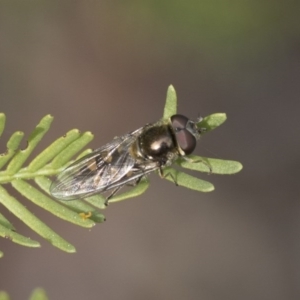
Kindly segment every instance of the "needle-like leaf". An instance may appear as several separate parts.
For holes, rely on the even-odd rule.
[[[0,213],[0,225],[2,225],[6,227],[7,229],[15,231],[15,230],[14,226],[10,223],[8,219],[4,217],[5,216]]]
[[[105,219],[104,215],[99,212],[94,206],[103,209],[107,207],[104,205],[105,199],[101,200],[103,203],[102,204],[92,206],[81,200],[67,201],[61,201],[64,205],[73,211],[79,214],[84,213],[89,213],[93,214],[88,218],[91,220],[97,223],[101,223],[105,221]],[[51,182],[49,178],[42,176],[35,178],[35,181],[42,190],[48,194]],[[98,199],[98,203],[100,202]]]
[[[210,192],[214,190],[214,185],[209,182],[203,180],[192,176],[180,171],[170,167],[168,167],[164,169],[164,178],[180,186],[181,186],[198,191],[203,192]]]
[[[92,140],[94,136],[91,132],[85,132],[81,134],[80,135],[80,136],[66,147],[52,160],[51,167],[55,169],[56,168],[63,166],[68,163],[73,156],[83,148]]]
[[[30,184],[20,179],[14,181],[12,181],[12,185],[18,192],[31,201],[37,205],[47,210],[58,217],[63,219],[67,221],[83,227],[90,228],[94,226],[95,224],[92,220],[83,220],[78,214],[59,203],[55,201],[51,201],[51,198],[38,190]]]
[[[202,133],[206,133],[214,129],[222,124],[226,121],[227,117],[225,113],[215,113],[213,114],[208,116],[204,118],[203,119],[202,121],[197,124],[198,128],[201,129],[205,128],[204,132],[202,129]]]
[[[0,185],[0,202],[17,217],[21,220],[27,225],[47,240],[52,244],[62,250],[69,252],[75,252],[74,246],[69,243],[62,238],[36,217],[24,206],[13,197],[9,195],[7,191],[2,187]]]
[[[4,113],[0,113],[0,138],[2,134],[5,127],[6,117]]]
[[[7,151],[4,153],[0,155],[0,170],[13,156],[14,154],[15,156],[16,151],[18,148],[23,138],[24,134],[23,132],[17,131],[12,135],[7,144]]]
[[[40,243],[31,239],[27,237],[25,237],[15,232],[0,224],[0,236],[2,237],[10,240],[21,245],[29,247],[40,247]]]
[[[242,166],[240,162],[234,161],[217,159],[211,158],[207,158],[194,155],[190,155],[189,157],[189,161],[182,159],[177,160],[177,164],[184,168],[186,168],[192,170],[216,174],[234,174],[238,172],[242,169]]]
[[[47,131],[48,131],[53,120],[53,117],[50,115],[46,115],[40,122],[35,129],[31,134],[28,140],[28,144],[26,148],[23,150],[18,150],[17,152],[10,162],[6,170],[7,174],[13,174],[19,171],[20,169],[31,153],[40,141]]]
[[[167,96],[165,106],[164,108],[163,119],[169,119],[171,116],[176,114],[177,112],[177,97],[176,92],[173,86],[171,84],[168,88],[167,92]]]
[[[45,166],[48,162],[54,158],[60,153],[69,145],[76,140],[81,136],[80,131],[75,129],[70,131],[66,134],[66,135],[60,138],[55,141],[48,147],[42,152],[30,163],[28,167],[28,171],[33,172]]]
[[[126,199],[136,197],[142,194],[148,189],[149,185],[149,181],[146,179],[142,179],[140,183],[130,190],[121,194],[115,196],[108,202],[111,203],[118,202]]]
[[[36,288],[32,293],[30,296],[29,300],[48,300],[49,298],[47,296],[45,291],[41,288]]]
[[[4,291],[0,291],[0,300],[10,300],[10,298],[8,294]],[[1,254],[0,256],[1,258]]]

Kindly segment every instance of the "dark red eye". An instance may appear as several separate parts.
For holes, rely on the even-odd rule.
[[[175,131],[175,132],[182,129],[185,129],[187,124],[189,120],[188,118],[182,115],[175,115],[171,116],[171,122],[172,126]]]
[[[175,133],[177,142],[179,147],[184,151],[185,155],[187,155],[191,154],[194,150],[197,142],[195,136],[186,128],[189,121],[190,120],[186,117],[182,115],[173,115],[171,118],[171,123]]]

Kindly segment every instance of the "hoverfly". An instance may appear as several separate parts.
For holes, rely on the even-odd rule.
[[[111,142],[96,150],[76,161],[64,170],[52,184],[50,188],[51,195],[60,200],[70,200],[88,197],[98,193],[110,192],[105,203],[121,188],[126,185],[131,186],[138,184],[142,178],[151,172],[158,170],[159,174],[164,177],[169,175],[163,173],[163,168],[171,165],[176,159],[190,154],[194,151],[197,141],[200,137],[202,130],[197,127],[196,123],[201,121],[200,117],[195,123],[183,115],[176,114],[172,116],[167,120],[162,120],[152,124],[148,124],[138,129],[123,136],[114,138]]]

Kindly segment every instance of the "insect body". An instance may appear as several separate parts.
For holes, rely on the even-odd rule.
[[[107,202],[123,185],[136,185],[144,176],[153,171],[158,170],[161,176],[164,176],[163,172],[163,168],[170,165],[179,157],[184,157],[192,153],[200,136],[201,130],[197,128],[196,124],[183,115],[174,115],[168,120],[163,120],[153,124],[148,124],[136,130],[121,137],[117,137],[111,142],[76,161],[62,172],[52,184],[50,188],[51,194],[56,198],[63,200],[70,200],[87,197],[95,194],[110,191],[112,192],[107,198]]]

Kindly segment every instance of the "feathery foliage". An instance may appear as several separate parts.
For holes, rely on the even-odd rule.
[[[92,150],[80,152],[93,138],[93,134],[89,132],[84,132],[74,129],[56,140],[32,160],[24,167],[30,155],[49,129],[53,120],[52,116],[46,115],[39,123],[29,136],[26,149],[20,149],[20,144],[24,136],[24,132],[16,131],[7,142],[7,151],[0,155],[0,203],[33,230],[56,247],[67,252],[75,252],[75,247],[55,232],[26,208],[26,204],[22,203],[12,195],[6,186],[10,185],[9,189],[13,188],[28,201],[30,201],[48,211],[54,215],[64,220],[86,228],[91,228],[97,223],[103,222],[106,218],[98,211],[105,208],[105,198],[99,194],[82,200],[66,201],[59,201],[52,198],[49,194],[49,189],[51,182],[50,177],[58,174],[71,163],[74,156],[81,157]],[[192,154],[189,160],[177,159],[176,164],[181,167],[192,170],[217,174],[233,174],[241,170],[242,166],[239,162],[200,157]],[[212,191],[214,187],[211,183],[194,177],[169,166],[165,172],[172,175],[165,178],[172,181],[175,177],[177,184],[197,191],[206,192]],[[4,215],[0,213],[0,236],[24,246],[33,247],[40,247],[40,243],[36,241],[17,233],[13,225]],[[217,113],[206,117],[196,125],[207,133],[221,125],[226,119],[226,115],[222,113]],[[148,181],[145,177],[139,184],[128,191],[114,196],[109,202],[116,202],[141,195],[150,186]],[[170,85],[167,93],[167,97],[163,117],[166,119],[177,113],[177,99],[175,89]],[[4,114],[0,112],[0,137],[4,129],[6,118]],[[4,254],[0,250],[0,257]]]

